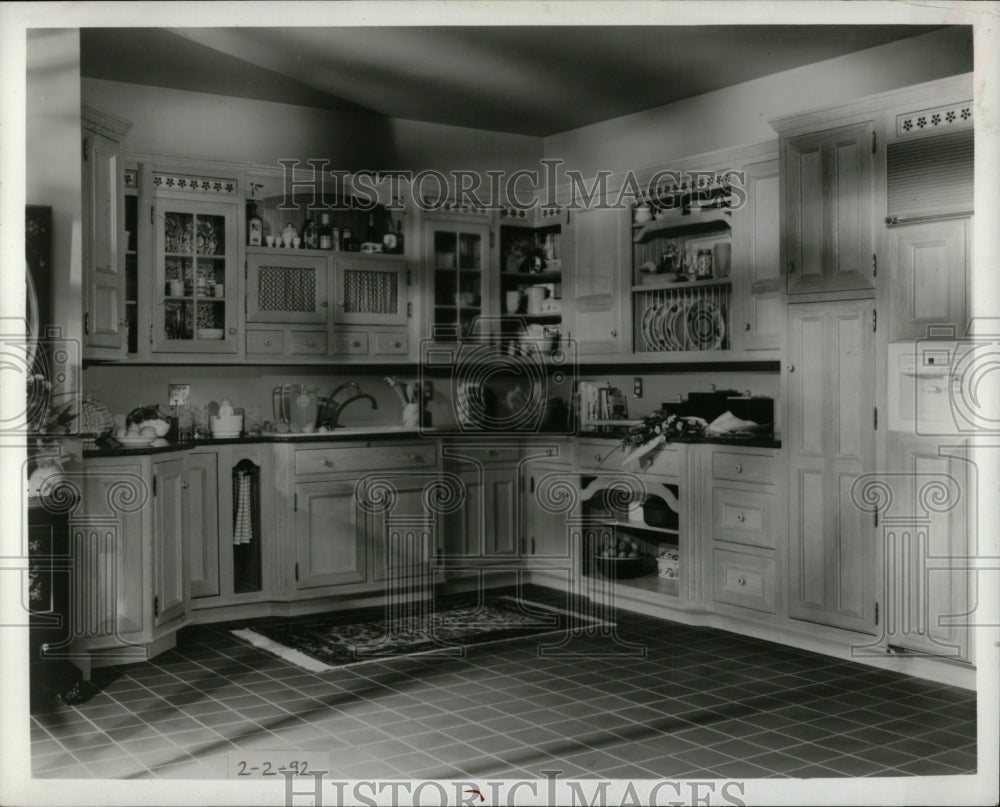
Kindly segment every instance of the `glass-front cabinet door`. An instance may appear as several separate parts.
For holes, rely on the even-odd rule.
[[[477,320],[490,310],[486,297],[488,287],[484,280],[488,264],[489,224],[457,223],[431,221],[427,223],[428,268],[432,278],[432,303],[431,322],[433,326],[433,336],[436,341],[456,341],[472,336],[474,326],[480,334],[482,325],[476,325]]]
[[[157,352],[202,353],[233,353],[237,351],[238,295],[236,205],[209,202],[159,199],[154,203],[155,251],[155,271],[153,321],[153,350]]]

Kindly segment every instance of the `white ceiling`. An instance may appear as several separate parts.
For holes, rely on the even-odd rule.
[[[545,136],[650,108],[785,70],[935,30],[938,26],[733,26],[468,27],[81,29],[81,69],[83,76],[312,106],[366,110],[386,116],[537,136]]]

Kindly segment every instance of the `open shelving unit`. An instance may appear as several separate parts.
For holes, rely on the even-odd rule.
[[[561,225],[556,223],[536,226],[524,224],[504,224],[500,226],[500,250],[499,299],[501,311],[501,348],[525,335],[525,328],[533,325],[559,327],[562,322],[561,286],[562,282]],[[531,307],[527,291],[535,286],[544,288],[545,298],[538,308]],[[519,293],[519,307],[511,311],[507,305],[507,295],[514,292]]]

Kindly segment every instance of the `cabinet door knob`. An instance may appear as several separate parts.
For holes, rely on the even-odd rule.
[[[181,484],[182,489],[187,490],[189,487],[189,482],[185,480]]]
[[[790,261],[787,265],[787,271],[789,274],[794,273],[795,269],[795,265],[794,263]]]
[[[268,339],[264,341],[264,345],[269,348],[272,344],[271,340]]]
[[[486,453],[487,453],[488,456],[496,456],[498,452],[494,449],[488,449]]]
[[[235,327],[231,327],[228,329],[228,333],[233,335],[236,334],[236,329]]]
[[[396,341],[395,343],[394,341],[394,347],[398,349],[399,348],[401,348],[402,344],[400,341]]]
[[[617,336],[617,330],[612,329],[610,332],[610,334],[612,338],[616,338]]]
[[[424,458],[423,457],[422,455],[418,454],[412,454],[408,456],[410,457],[410,459],[415,462],[422,462]]]
[[[324,300],[323,299],[320,303],[320,306],[326,308],[324,307],[328,307],[328,301]]]
[[[355,340],[351,343],[353,347],[358,348],[361,346],[361,342],[359,340]]]
[[[601,458],[600,454],[595,454],[594,456],[594,460],[598,462],[602,461],[601,460]]]
[[[736,468],[736,472],[738,473],[742,473],[743,471],[743,467],[741,463],[737,463]]]
[[[790,363],[788,366],[788,372],[790,373],[794,373],[795,371],[795,365]]]
[[[309,340],[308,342],[308,346],[311,347],[316,347],[317,343],[316,340]]]
[[[328,458],[327,458],[322,461],[322,464],[326,467],[334,467],[335,463],[334,461]]]
[[[744,330],[749,332],[751,329],[751,323],[747,322],[746,322],[744,326]]]
[[[736,582],[741,586],[745,586],[746,584],[746,578],[742,575],[738,577]]]
[[[745,521],[745,517],[744,513],[741,512],[736,515],[736,520],[741,523]]]

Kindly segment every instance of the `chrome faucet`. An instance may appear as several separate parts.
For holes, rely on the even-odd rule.
[[[378,410],[378,405],[376,399],[369,394],[359,393],[340,403],[332,401],[333,395],[326,399],[320,413],[316,427],[325,427],[332,430],[338,427],[339,423],[339,418],[342,412],[347,406],[355,401],[363,399],[367,399],[371,402],[373,410]],[[332,415],[326,415],[326,411],[332,403],[335,407],[332,412]],[[350,385],[354,382],[348,382]]]

